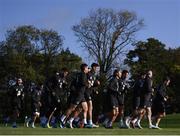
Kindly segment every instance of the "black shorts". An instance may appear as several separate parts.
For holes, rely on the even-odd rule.
[[[141,96],[140,101],[140,106],[141,108],[150,107],[152,106],[152,97],[151,93],[146,93],[148,94],[143,94],[145,95]]]
[[[20,112],[22,109],[22,103],[20,99],[18,98],[16,98],[12,100],[12,110],[18,112]]]
[[[78,105],[82,102],[83,102],[87,101],[85,99],[84,92],[76,92],[78,93],[73,93],[70,98],[70,104],[77,105]]]
[[[125,98],[124,94],[119,95],[118,93],[117,97],[118,101],[118,106],[124,106],[124,96]]]
[[[92,91],[90,89],[86,89],[88,90],[85,90],[84,96],[86,101],[92,101],[92,97],[91,94],[92,96]]]
[[[110,104],[112,109],[117,108],[115,107],[119,107],[119,103],[117,98],[118,97],[112,94],[110,96]]]
[[[121,96],[119,94],[115,93],[110,93],[109,96],[109,103],[110,109],[114,109],[115,108],[123,105],[123,100]]]
[[[139,108],[140,104],[140,96],[136,96],[136,98],[134,95],[133,100],[133,109],[135,110]]]

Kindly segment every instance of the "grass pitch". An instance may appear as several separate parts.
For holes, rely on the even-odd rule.
[[[160,126],[163,129],[161,130],[153,129],[149,129],[147,126],[147,121],[143,121],[142,125],[144,129],[119,129],[117,123],[114,124],[114,129],[106,129],[103,127],[95,128],[91,129],[79,128],[72,129],[64,128],[66,129],[54,128],[50,128],[52,129],[38,127],[34,129],[32,128],[26,128],[22,126],[20,126],[17,128],[11,128],[10,126],[6,127],[5,127],[2,125],[0,125],[0,135],[180,135],[180,114],[171,114],[173,115],[168,115],[161,121]]]

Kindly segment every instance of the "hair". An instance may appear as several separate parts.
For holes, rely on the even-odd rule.
[[[82,63],[80,67],[81,71],[84,71],[85,67],[88,67],[88,65],[84,63],[83,64]]]
[[[125,70],[123,70],[122,73],[123,74],[129,73],[129,71]]]
[[[120,71],[121,70],[115,69],[113,73],[113,77],[116,77],[117,75]]]
[[[96,63],[92,63],[91,66],[92,67],[98,67],[100,65]]]

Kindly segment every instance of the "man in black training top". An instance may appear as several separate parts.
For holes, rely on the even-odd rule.
[[[17,127],[16,121],[17,123],[17,118],[18,118],[22,109],[24,96],[24,89],[23,82],[21,78],[18,78],[15,85],[11,87],[10,91],[11,99],[13,113],[12,117],[13,123],[12,127],[15,128]]]
[[[88,84],[87,73],[89,72],[88,67],[88,65],[86,64],[81,64],[80,68],[81,70],[81,72],[77,74],[74,82],[74,86],[75,90],[73,94],[74,96],[75,97],[71,97],[70,105],[69,106],[64,115],[62,115],[61,120],[61,125],[64,125],[67,120],[72,112],[74,111],[79,104],[81,104],[81,105],[83,109],[83,123],[86,124],[87,124],[87,109],[88,111],[87,102],[86,104],[84,93],[85,95],[86,88],[88,88]],[[72,123],[74,119],[74,115],[73,114],[69,122],[67,123],[69,123],[69,127],[72,128],[73,128]]]
[[[167,77],[163,79],[163,83],[160,84],[157,89],[156,95],[153,102],[152,111],[153,116],[152,118],[155,122],[156,127],[159,129],[162,129],[159,127],[159,123],[160,123],[162,117],[165,117],[166,113],[166,103],[168,99],[167,91],[167,87],[168,87],[170,83],[170,79],[171,78]]]
[[[93,114],[92,116],[93,111],[92,113],[93,109],[93,102],[92,104],[93,96],[92,97],[93,93],[97,93],[97,86],[101,85],[100,84],[100,81],[98,80],[97,73],[97,68],[100,66],[96,63],[92,63],[91,68],[92,69],[88,72],[87,76],[88,75],[89,86],[85,92],[85,99],[88,105],[88,123],[87,127],[91,128],[94,127],[98,127],[98,125],[93,124],[92,118]]]
[[[31,123],[31,127],[34,128],[35,128],[35,123],[36,119],[40,117],[40,109],[42,104],[41,103],[41,94],[43,89],[43,85],[41,84],[42,85],[37,85],[33,84],[31,87],[31,103],[32,113],[32,117],[28,119],[26,123],[26,127],[29,127],[29,123]]]
[[[55,117],[55,121],[53,125],[53,127],[56,127],[56,123],[58,119],[58,116],[63,113],[60,112],[62,112],[64,107],[65,107],[65,99],[66,95],[65,97],[66,91],[65,89],[67,85],[66,77],[67,79],[68,72],[67,68],[61,68],[63,69],[59,72],[56,72],[55,75],[53,75],[50,79],[48,85],[49,90],[50,88],[51,95],[50,93],[51,97],[50,112],[47,124],[48,129],[49,128],[51,128],[51,126],[50,122],[53,116]]]

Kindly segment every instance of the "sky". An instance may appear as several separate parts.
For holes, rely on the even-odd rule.
[[[73,52],[83,57],[83,59],[88,61],[87,55],[82,48],[78,42],[72,30],[72,26],[78,24],[82,18],[87,17],[90,11],[95,10],[99,8],[109,8],[113,9],[117,11],[122,10],[127,10],[132,11],[136,13],[138,17],[144,19],[145,27],[139,31],[136,36],[136,40],[146,41],[146,39],[152,37],[157,39],[164,43],[167,47],[176,48],[180,46],[180,0],[0,0],[0,41],[5,40],[6,31],[15,27],[23,25],[32,25],[38,28],[51,29],[56,31],[64,37],[64,48],[69,48]]]

